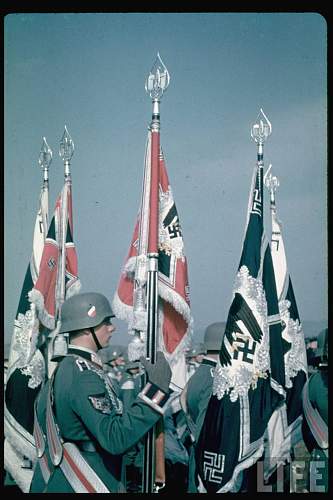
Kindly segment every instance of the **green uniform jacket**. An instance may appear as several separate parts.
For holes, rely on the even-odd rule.
[[[69,354],[59,363],[54,382],[54,402],[53,407],[56,420],[63,440],[77,443],[81,450],[86,447],[82,446],[82,442],[92,442],[96,451],[81,451],[82,455],[111,492],[124,492],[124,487],[122,481],[122,455],[138,441],[157,421],[161,414],[149,405],[149,401],[145,402],[138,396],[127,410],[123,411],[121,403],[101,367],[91,361],[91,357],[97,357],[85,349],[69,348]],[[74,492],[59,467],[54,467],[47,485],[45,485],[38,463],[33,478],[30,492]],[[38,422],[46,436],[46,405],[48,382],[41,391],[37,408]]]

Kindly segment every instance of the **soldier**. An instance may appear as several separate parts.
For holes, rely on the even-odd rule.
[[[126,362],[125,358],[126,347],[119,345],[109,345],[100,351],[99,355],[103,363],[103,366],[106,371],[111,379],[119,382],[123,374],[123,369]]]
[[[198,367],[201,363],[203,358],[206,353],[206,349],[203,343],[199,343],[199,344],[194,346],[187,351],[185,355],[188,373],[188,377],[191,377],[195,372]]]
[[[168,405],[163,418],[165,439],[164,453],[165,459],[165,476],[166,474],[165,488],[160,492],[168,494],[174,494],[181,495],[187,492],[188,482],[188,464],[189,458],[187,448],[184,442],[189,436],[187,428],[185,415],[180,404],[180,396],[178,392],[173,392],[169,400]]]
[[[211,324],[206,328],[204,338],[204,344],[207,354],[203,356],[203,360],[184,388],[181,397],[181,404],[187,420],[187,424],[191,435],[192,444],[189,450],[189,466],[188,493],[197,493],[197,478],[195,458],[195,445],[198,440],[208,404],[212,393],[213,380],[214,370],[217,363],[222,340],[225,328],[225,322],[216,322]]]
[[[315,363],[318,369],[311,376],[303,388],[302,398],[303,406],[303,414],[302,433],[305,444],[310,454],[310,465],[308,479],[308,492],[328,492],[328,330],[326,327],[318,336],[318,346],[315,354]]]
[[[306,352],[308,368],[308,372],[312,374],[315,370],[316,356],[316,352],[318,340],[316,337],[312,337],[308,339],[306,339]]]
[[[130,448],[156,423],[164,412],[164,405],[168,398],[171,370],[162,353],[158,351],[155,365],[142,358],[141,361],[146,370],[148,382],[135,399],[129,408],[124,409],[109,379],[102,368],[102,363],[96,352],[106,346],[115,328],[109,320],[114,316],[109,302],[104,295],[97,293],[80,293],[64,301],[61,312],[62,322],[59,334],[69,332],[68,353],[58,364],[51,378],[42,389],[36,406],[34,435],[36,442],[38,461],[34,474],[30,492],[74,493],[89,492],[125,492],[122,475],[122,455]]]

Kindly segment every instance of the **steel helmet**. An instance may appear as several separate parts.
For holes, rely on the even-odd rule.
[[[102,323],[105,319],[115,317],[108,300],[103,294],[90,292],[88,293],[80,293],[71,297],[64,302],[61,309],[61,324],[59,333],[63,333],[95,327]]]
[[[136,361],[129,361],[125,366],[125,371],[128,372],[133,369],[140,369],[141,365],[141,362],[138,360],[134,360]]]
[[[198,343],[200,344],[195,345],[186,352],[185,355],[186,358],[190,358],[201,354],[205,355],[206,353],[206,349],[203,343]]]
[[[108,363],[118,358],[119,357],[123,357],[125,354],[126,349],[124,346],[118,345],[110,345],[100,350],[99,355],[103,363]]]
[[[209,351],[220,351],[221,345],[225,330],[226,324],[225,322],[216,322],[207,326],[204,336],[204,344],[208,352]]]

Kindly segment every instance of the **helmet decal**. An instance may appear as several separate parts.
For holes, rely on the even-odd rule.
[[[92,306],[88,311],[88,313],[87,313],[89,317],[95,317],[96,315],[96,310],[95,306]]]

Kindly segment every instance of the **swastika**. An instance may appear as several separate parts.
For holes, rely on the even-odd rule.
[[[225,459],[225,455],[218,454],[213,452],[204,451],[204,458],[203,462],[204,478],[210,482],[221,483],[224,469]]]
[[[168,231],[170,238],[171,239],[182,236],[182,234],[179,222],[178,221],[173,224],[169,226],[168,227]]]
[[[53,269],[56,265],[55,259],[52,256],[48,261],[48,267],[51,269]]]
[[[259,190],[258,189],[254,189],[254,194],[252,207],[251,212],[259,215],[260,217],[262,213],[262,203],[261,194]]]
[[[245,339],[240,336],[239,337],[236,333],[236,340],[234,343],[237,347],[237,351],[235,348],[233,355],[233,359],[238,359],[239,355],[242,354],[242,359],[240,360],[248,363],[253,364],[253,358],[255,351],[256,346],[256,342],[253,339],[249,338]]]

